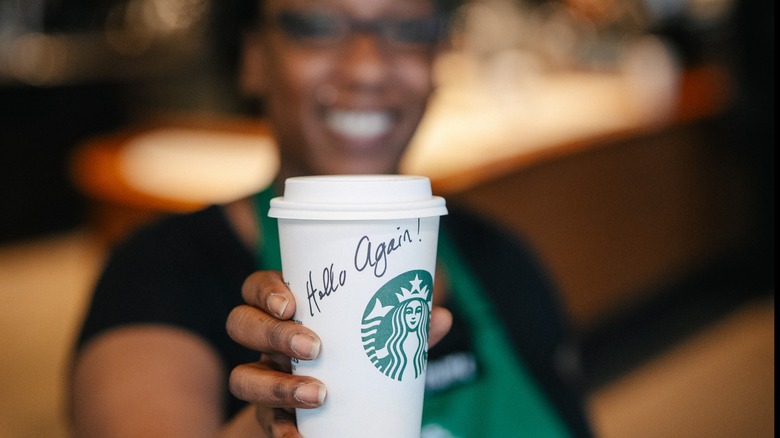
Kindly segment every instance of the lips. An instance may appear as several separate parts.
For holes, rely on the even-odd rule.
[[[328,128],[338,135],[350,139],[359,141],[375,139],[383,136],[390,132],[392,127],[393,119],[390,113],[386,111],[352,110],[342,110],[332,109],[327,112],[325,120]]]

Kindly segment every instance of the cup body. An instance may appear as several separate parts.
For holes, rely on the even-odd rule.
[[[313,361],[293,360],[293,373],[316,377],[327,385],[328,393],[324,406],[313,409],[298,409],[297,416],[299,431],[308,438],[329,437],[418,437],[420,433],[427,353],[427,338],[432,297],[440,214],[447,214],[442,199],[431,196],[428,179],[412,181],[417,188],[409,190],[409,177],[347,176],[343,177],[307,177],[302,184],[316,191],[317,182],[335,185],[309,200],[318,205],[307,209],[304,202],[296,201],[295,190],[310,192],[304,187],[293,187],[288,198],[289,179],[283,196],[272,201],[271,215],[278,217],[283,274],[296,299],[295,321],[314,330],[322,339],[321,355]],[[338,192],[364,184],[375,185],[361,195]],[[399,190],[393,188],[404,184],[408,186]]]

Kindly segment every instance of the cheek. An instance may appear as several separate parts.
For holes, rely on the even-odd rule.
[[[404,88],[413,95],[421,99],[426,99],[433,89],[432,72],[433,60],[428,58],[412,58],[401,62],[397,65],[396,74],[400,81],[404,84]]]
[[[272,66],[269,75],[272,79],[268,92],[287,104],[292,104],[298,106],[302,105],[307,98],[313,96],[318,84],[322,82],[322,78],[327,74],[329,64],[324,57],[288,52],[284,53],[277,53],[272,58],[278,61]]]

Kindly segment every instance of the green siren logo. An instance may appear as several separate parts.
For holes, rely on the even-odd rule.
[[[376,368],[390,378],[400,381],[407,377],[418,378],[424,371],[427,363],[429,319],[431,309],[432,287],[433,283],[431,273],[421,270],[414,270],[403,273],[389,281],[377,291],[369,302],[362,318],[362,342],[367,355]]]

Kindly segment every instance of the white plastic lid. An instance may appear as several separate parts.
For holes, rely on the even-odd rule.
[[[428,177],[400,175],[339,175],[337,176],[311,176],[288,178],[285,182],[284,196],[271,199],[269,216],[282,219],[328,220],[366,220],[414,218],[446,215],[445,199],[433,195]]]

